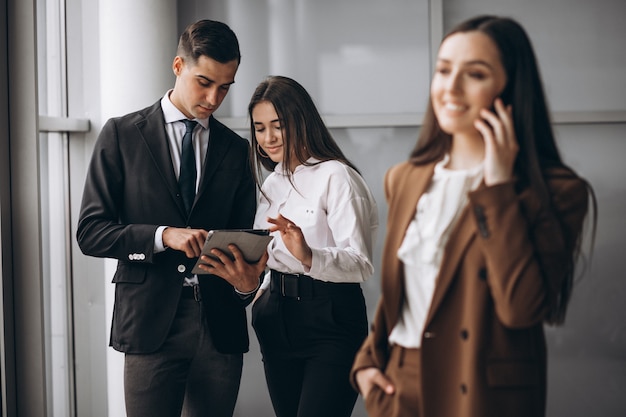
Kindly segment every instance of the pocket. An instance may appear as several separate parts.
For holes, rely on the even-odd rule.
[[[375,385],[364,400],[364,404],[369,417],[392,417],[392,405],[391,401],[393,397],[387,394],[379,387]]]
[[[367,312],[364,298],[359,287],[359,292],[355,291],[354,294],[348,294],[343,297],[337,297],[332,299],[332,310],[331,312],[334,324],[343,332],[359,340],[359,346],[364,338],[367,336],[368,330]]]
[[[252,325],[260,345],[262,351],[274,348],[284,348],[288,346],[286,334],[282,317],[282,310],[280,301],[278,297],[274,296],[267,289],[252,306]]]
[[[112,283],[130,283],[139,284],[144,282],[146,278],[146,274],[148,266],[147,264],[143,263],[132,264],[123,262],[118,262],[117,268],[112,280]]]

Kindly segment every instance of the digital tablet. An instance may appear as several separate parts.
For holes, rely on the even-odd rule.
[[[273,237],[269,235],[269,230],[265,229],[226,229],[224,230],[213,230],[209,231],[202,250],[202,255],[206,255],[214,259],[219,259],[211,253],[212,248],[218,249],[234,260],[232,253],[228,248],[228,245],[233,244],[237,246],[242,253],[246,261],[250,263],[256,263],[262,256]],[[191,273],[196,274],[207,274],[207,272],[199,268],[199,265],[204,263],[199,258]]]

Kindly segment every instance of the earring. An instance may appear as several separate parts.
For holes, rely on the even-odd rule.
[[[256,146],[257,150],[257,153],[263,158],[269,158],[269,156],[263,151],[258,142],[257,142]]]

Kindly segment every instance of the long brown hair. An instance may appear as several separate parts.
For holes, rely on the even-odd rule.
[[[280,76],[270,76],[260,83],[253,94],[248,107],[248,112],[250,124],[251,163],[257,184],[260,189],[263,168],[269,171],[273,171],[277,164],[265,155],[257,142],[252,114],[254,107],[261,102],[268,102],[272,104],[278,116],[283,133],[283,142],[284,150],[283,159],[284,173],[291,177],[290,167],[292,155],[303,165],[313,165],[306,161],[310,156],[320,161],[337,160],[358,171],[356,167],[347,159],[337,144],[324,123],[311,97],[303,86],[291,78]]]

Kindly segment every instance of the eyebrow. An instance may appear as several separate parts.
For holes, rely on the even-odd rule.
[[[199,78],[200,78],[210,83],[215,83],[215,81],[201,74],[197,74],[196,77]],[[223,85],[232,85],[236,82],[234,80],[228,83],[222,84]]]
[[[271,120],[269,123],[280,123],[280,119],[276,118],[278,119]],[[257,125],[261,125],[264,123],[260,122],[253,122],[253,124]]]
[[[483,60],[472,60],[470,61],[464,61],[463,64],[464,66],[479,65],[484,66],[492,70],[494,70],[493,66],[487,62]],[[443,58],[438,58],[437,61],[440,61],[447,64],[451,63],[451,60]]]

